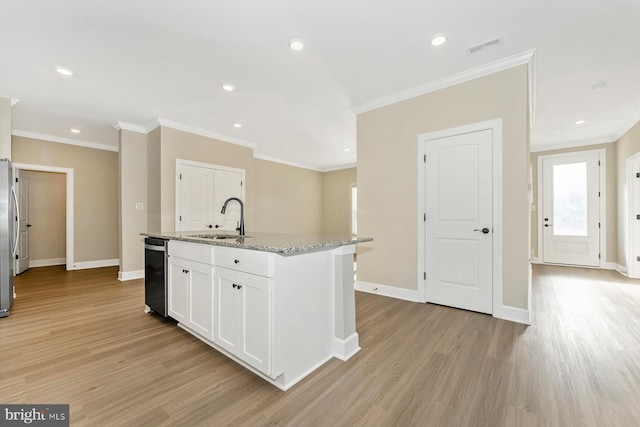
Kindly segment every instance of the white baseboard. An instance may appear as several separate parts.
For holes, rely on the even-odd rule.
[[[601,268],[612,270],[614,270],[623,275],[627,277],[628,277],[628,271],[626,267],[620,266],[622,265],[615,263],[607,262],[606,261]]]
[[[106,267],[113,266],[119,266],[119,259],[111,259],[109,260],[101,260],[81,262],[74,262],[71,269],[74,270],[86,269]]]
[[[628,277],[628,269],[617,263],[611,262],[604,262],[599,266],[594,266],[596,267],[588,266],[575,265],[563,264],[547,264],[549,265],[553,265],[566,267],[581,268],[601,269],[614,270],[623,275]],[[545,264],[537,258],[533,258],[529,260],[533,264]]]
[[[417,290],[406,289],[390,286],[360,281],[356,281],[354,286],[355,290],[394,298],[414,302],[420,302]]]
[[[527,325],[531,325],[531,314],[529,310],[511,306],[503,305],[493,309],[493,317],[497,318]]]
[[[66,263],[66,258],[57,258],[53,259],[31,260],[29,260],[29,268],[30,268],[59,265],[65,265]]]
[[[413,302],[424,303],[418,299],[418,292],[415,290],[404,289],[391,286],[359,281],[355,282],[355,289],[359,291],[400,299]],[[493,317],[527,325],[531,325],[531,316],[529,310],[503,305],[494,310]]]
[[[126,272],[120,271],[118,273],[118,280],[122,281],[126,281],[138,279],[141,279],[145,277],[145,270],[138,270],[134,271],[130,271]]]
[[[343,361],[347,361],[349,359],[359,351],[361,350],[359,343],[359,336],[357,332],[355,332],[350,336],[343,340],[338,338],[334,338],[333,348],[335,357]]]

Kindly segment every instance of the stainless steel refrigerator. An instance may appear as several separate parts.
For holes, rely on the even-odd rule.
[[[13,302],[14,291],[13,284],[15,255],[17,247],[18,217],[18,210],[17,197],[15,191],[13,169],[11,163],[8,159],[0,159],[0,317],[5,317],[9,315],[10,309]]]

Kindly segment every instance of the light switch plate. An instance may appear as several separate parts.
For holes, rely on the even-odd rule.
[[[135,207],[136,210],[143,210],[144,208],[144,203],[140,202],[136,202]]]

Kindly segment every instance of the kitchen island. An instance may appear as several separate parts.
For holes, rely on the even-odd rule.
[[[168,239],[168,313],[182,328],[281,389],[285,391],[333,357],[346,361],[360,350],[355,320],[354,274],[353,257],[357,243],[372,241],[372,239],[340,236],[309,236],[263,233],[250,233],[243,237],[230,233],[193,232],[143,233],[143,236]]]

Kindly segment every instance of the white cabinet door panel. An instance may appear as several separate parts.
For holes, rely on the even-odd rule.
[[[187,322],[189,291],[188,275],[186,272],[188,269],[188,261],[170,256],[168,266],[168,313],[170,317],[181,323]]]
[[[217,320],[215,330],[215,340],[217,344],[234,354],[238,352],[239,320],[239,310],[236,273],[223,269],[217,268],[214,273],[215,277],[216,307],[216,312]]]
[[[243,286],[240,290],[241,306],[242,344],[242,359],[249,363],[266,374],[270,374],[271,337],[270,288],[269,279],[242,274],[239,283]]]
[[[188,270],[189,282],[189,317],[188,321],[189,325],[193,330],[209,340],[214,340],[214,334],[213,313],[214,307],[213,274],[213,267],[209,265],[194,262],[190,262]]]

